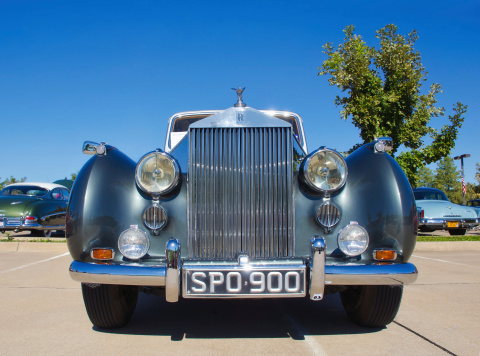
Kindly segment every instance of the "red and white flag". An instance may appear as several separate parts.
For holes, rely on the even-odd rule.
[[[462,186],[463,194],[466,194],[466,189],[464,177],[462,177]]]

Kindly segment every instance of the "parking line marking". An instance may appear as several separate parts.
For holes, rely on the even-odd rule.
[[[416,255],[412,255],[412,257],[416,257],[417,258],[430,260],[440,262],[452,264],[471,267],[477,267],[475,266],[474,266],[466,264],[453,262],[439,259],[429,258]]]
[[[69,252],[66,252],[66,253],[59,255],[43,260],[38,261],[28,264],[20,266],[13,268],[0,272],[0,274],[1,274],[14,271],[28,267],[38,264],[46,262],[59,258],[69,255]]]

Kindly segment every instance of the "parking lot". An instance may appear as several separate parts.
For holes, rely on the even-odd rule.
[[[449,354],[478,356],[480,351],[480,251],[459,250],[434,252],[422,249],[415,252],[411,260],[419,270],[419,277],[416,283],[405,287],[402,305],[395,321],[384,329],[366,329],[351,323],[344,312],[338,295],[329,295],[321,302],[313,302],[306,299],[229,301],[217,300],[185,300],[169,305],[158,296],[141,294],[137,308],[131,321],[125,328],[117,330],[101,330],[92,327],[85,312],[79,283],[73,282],[67,273],[71,260],[64,243],[21,243],[2,242],[0,246],[0,355],[46,354],[55,355],[88,353],[93,354],[180,354],[277,355],[281,354],[300,355],[331,355],[338,354],[361,355],[438,355]]]

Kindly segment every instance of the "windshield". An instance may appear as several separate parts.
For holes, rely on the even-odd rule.
[[[437,200],[450,201],[442,191],[416,191],[415,193],[414,191],[415,200]]]
[[[35,196],[43,196],[49,191],[46,189],[41,187],[35,186],[16,186],[12,187],[7,187],[3,189],[0,193],[0,195],[5,196],[14,196],[18,195]]]

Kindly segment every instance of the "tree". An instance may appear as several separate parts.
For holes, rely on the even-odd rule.
[[[424,166],[420,168],[419,169],[417,173],[417,187],[433,187],[434,185],[434,175],[432,171],[432,170],[425,166]]]
[[[453,106],[453,115],[447,116],[450,122],[439,131],[428,125],[431,119],[445,116],[445,108],[436,106],[436,95],[441,92],[441,85],[433,82],[428,93],[421,94],[422,83],[426,81],[427,73],[421,62],[420,53],[413,47],[418,38],[415,29],[406,37],[397,33],[397,26],[390,24],[376,31],[376,36],[380,41],[380,48],[369,47],[361,37],[355,34],[353,24],[344,29],[345,37],[344,42],[335,49],[331,43],[324,44],[324,52],[328,57],[318,69],[318,75],[329,75],[329,83],[341,89],[345,96],[336,96],[335,105],[342,107],[341,114],[342,119],[351,118],[354,125],[360,129],[360,136],[364,143],[370,142],[377,137],[392,137],[394,144],[392,154],[404,170],[413,186],[417,185],[417,172],[419,168],[434,162],[448,155],[453,147],[458,134],[458,130],[462,125],[467,106],[459,102]],[[431,142],[427,145],[424,138],[430,138]],[[396,154],[400,147],[402,153]]]
[[[24,177],[19,180],[18,180],[12,176],[9,176],[11,177],[3,181],[2,182],[0,177],[0,189],[2,189],[7,186],[14,183],[17,183],[26,181],[26,179],[28,178]]]
[[[447,157],[441,159],[438,163],[438,167],[435,172],[434,187],[443,191],[452,202],[459,204],[463,204],[463,197],[461,184],[459,180],[461,176],[460,173],[457,169],[452,158],[447,156]]]

